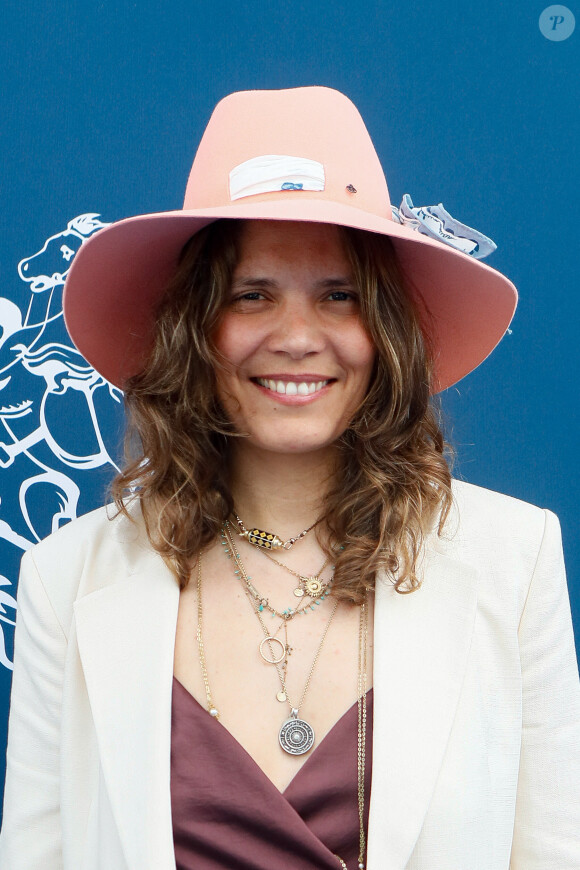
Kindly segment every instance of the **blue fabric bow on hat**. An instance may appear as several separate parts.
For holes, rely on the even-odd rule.
[[[440,241],[477,259],[482,259],[496,250],[497,246],[491,239],[474,229],[454,219],[444,208],[442,203],[431,206],[414,207],[410,195],[404,194],[400,208],[392,207],[393,220],[409,227],[432,238]]]

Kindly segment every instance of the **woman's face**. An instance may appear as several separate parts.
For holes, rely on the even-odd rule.
[[[376,351],[361,321],[357,293],[338,229],[331,225],[301,222],[247,221],[240,238],[240,258],[233,276],[230,298],[214,340],[218,352],[225,358],[227,371],[218,372],[218,394],[227,415],[256,447],[281,454],[306,452],[328,447],[342,434],[367,391]]]

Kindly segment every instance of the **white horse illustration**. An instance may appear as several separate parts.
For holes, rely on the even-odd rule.
[[[2,485],[3,500],[0,504],[0,544],[20,552],[29,548],[44,535],[76,517],[81,489],[71,475],[102,468],[118,469],[114,457],[117,451],[116,434],[122,427],[122,393],[94,370],[74,347],[65,328],[62,310],[62,292],[68,271],[76,253],[89,237],[107,226],[95,212],[76,216],[64,230],[48,238],[41,249],[18,263],[18,276],[27,285],[28,299],[22,309],[11,299],[0,297],[0,473],[8,475]],[[5,589],[0,589],[0,664],[9,667],[3,628],[15,625],[6,615],[4,605],[15,607],[16,601]],[[10,580],[2,575],[0,586],[10,585]]]

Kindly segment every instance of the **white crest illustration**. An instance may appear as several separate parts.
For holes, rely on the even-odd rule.
[[[46,535],[76,517],[85,489],[96,486],[90,472],[100,471],[99,485],[118,468],[115,461],[122,421],[122,393],[94,370],[74,347],[65,328],[62,310],[62,292],[68,271],[77,252],[90,236],[107,226],[96,213],[86,213],[71,219],[64,230],[49,237],[38,251],[22,259],[18,265],[18,277],[25,283],[24,294],[20,282],[17,294],[11,298],[0,296],[0,517],[0,553],[7,556],[1,563],[18,565],[20,555]],[[0,665],[11,668],[4,631],[15,623],[17,577],[0,575]]]

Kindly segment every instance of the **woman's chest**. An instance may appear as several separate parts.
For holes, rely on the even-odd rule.
[[[212,704],[219,712],[219,721],[248,753],[279,790],[283,791],[328,732],[358,699],[360,615],[358,607],[338,605],[330,597],[313,611],[286,622],[266,611],[261,612],[259,620],[242,590],[221,601],[220,596],[204,589],[201,616],[198,605],[197,588],[193,584],[180,594],[175,644],[174,676],[206,710]],[[280,746],[280,734],[293,709],[298,710],[298,717],[308,724],[302,728],[306,741],[312,729],[313,748],[303,754],[286,752]],[[367,641],[366,689],[372,686],[372,621],[369,617],[369,637]],[[294,729],[284,729],[286,745],[291,745]],[[272,665],[271,660],[282,657],[281,661]]]

